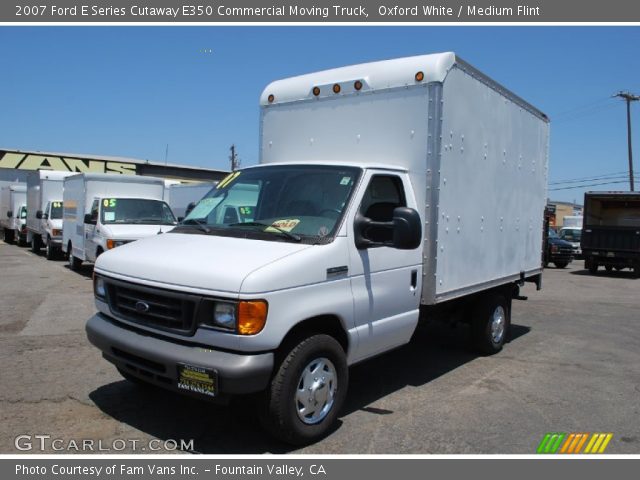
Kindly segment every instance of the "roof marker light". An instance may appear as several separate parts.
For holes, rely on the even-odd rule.
[[[418,82],[422,82],[424,79],[424,74],[422,71],[418,71],[415,75],[415,80]]]
[[[356,91],[360,91],[362,89],[363,85],[361,81],[359,80],[358,80],[354,82],[354,88]]]
[[[314,96],[319,96],[320,94],[320,88],[317,86],[315,86],[312,91]]]
[[[332,89],[335,94],[336,94],[340,93],[341,89],[341,86],[337,83],[333,85]]]
[[[272,94],[271,93],[268,97],[268,101],[269,103],[273,103],[275,99],[274,95]]]

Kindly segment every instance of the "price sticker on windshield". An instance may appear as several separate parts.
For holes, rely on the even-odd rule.
[[[56,208],[61,208],[62,206],[62,202],[53,202],[53,207]]]
[[[295,228],[299,224],[300,220],[298,219],[283,219],[272,222],[271,226],[265,229],[265,231],[272,232],[284,231],[289,232]]]
[[[103,202],[103,206],[106,208],[116,208],[117,200],[113,198],[111,199],[104,199]]]

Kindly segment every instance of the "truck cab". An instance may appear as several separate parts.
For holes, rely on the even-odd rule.
[[[44,232],[44,237],[43,242],[45,247],[47,259],[53,259],[60,252],[62,243],[63,204],[62,200],[55,200],[53,201],[48,201],[45,207],[44,211],[40,211],[36,212],[36,216],[40,221],[40,231]]]
[[[93,198],[90,211],[84,218],[85,260],[94,262],[101,253],[151,235],[163,233],[174,227],[177,222],[170,208],[164,201],[152,199],[111,197],[107,198]]]

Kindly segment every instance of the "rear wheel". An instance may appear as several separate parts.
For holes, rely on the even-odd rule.
[[[341,345],[331,336],[320,334],[307,338],[293,348],[282,361],[268,389],[261,420],[266,429],[276,437],[290,444],[303,445],[317,441],[329,433],[338,415],[346,396],[348,380],[348,370],[345,353]]]
[[[585,268],[587,268],[591,274],[596,274],[598,269],[598,263],[593,260],[588,260],[590,261],[585,261]]]
[[[14,231],[6,228],[4,229],[3,230],[3,238],[6,243],[12,243],[14,239]]]
[[[17,236],[17,242],[18,246],[23,247],[29,246],[28,245],[27,238],[26,239],[26,234],[24,235],[20,234],[20,232],[19,231],[15,231],[13,236]]]
[[[50,237],[47,237],[45,248],[46,256],[47,260],[54,260],[57,254],[57,249],[52,245],[52,241]]]
[[[613,266],[611,265],[605,265],[605,271],[609,273],[613,271]]]
[[[554,262],[554,264],[557,268],[562,269],[567,267],[568,263],[569,262],[563,261],[556,261],[558,262]]]
[[[510,327],[510,317],[511,303],[503,294],[490,294],[477,303],[471,325],[473,346],[480,352],[489,355],[499,352],[502,348],[507,338]]]

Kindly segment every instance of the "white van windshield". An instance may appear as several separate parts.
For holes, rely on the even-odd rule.
[[[252,168],[231,173],[200,201],[183,221],[178,231],[189,231],[228,236],[249,237],[272,240],[307,241],[314,243],[332,238],[335,234],[360,174],[360,169],[340,166],[290,165],[281,165]]]
[[[104,198],[101,202],[101,224],[138,224],[161,225],[171,225],[176,224],[175,218],[169,206],[163,201],[147,199],[127,198]]]

